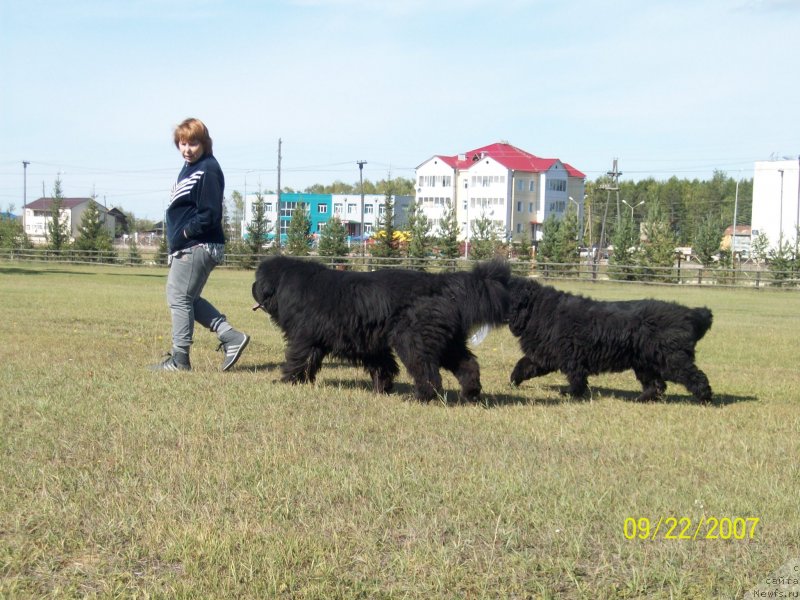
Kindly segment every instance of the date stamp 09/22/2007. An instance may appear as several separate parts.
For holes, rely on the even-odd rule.
[[[756,538],[760,517],[723,517],[703,516],[698,521],[687,517],[663,516],[656,520],[645,517],[627,517],[623,523],[623,533],[625,538],[629,540],[654,541],[659,540],[751,540]],[[756,579],[756,585],[745,594],[743,598],[793,598],[800,599],[800,557],[789,561],[770,574]]]
[[[646,517],[627,517],[623,523],[623,536],[629,540],[648,540],[653,541],[660,540],[746,540],[755,538],[760,518],[756,517],[724,517],[704,516],[695,521],[688,517],[662,516],[657,520]]]

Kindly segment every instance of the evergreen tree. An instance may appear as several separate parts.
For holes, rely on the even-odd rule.
[[[305,203],[298,202],[293,212],[287,233],[287,243],[286,248],[288,253],[295,256],[307,256],[310,251],[310,241],[311,243],[310,228],[311,224],[307,211]]]
[[[253,204],[253,216],[247,227],[247,248],[250,255],[254,257],[260,254],[264,245],[267,241],[270,228],[267,222],[264,202],[262,193],[259,190],[256,194],[256,200]]]
[[[646,241],[642,245],[642,251],[639,255],[642,274],[647,281],[671,281],[675,278],[669,270],[674,264],[675,256],[676,238],[660,209],[656,208],[649,212],[648,220],[645,224]]]
[[[570,202],[560,226],[558,240],[558,250],[559,262],[564,263],[567,269],[573,269],[575,264],[579,262],[580,252],[578,240],[579,234],[579,229],[577,215],[577,208]]]
[[[408,254],[410,265],[420,268],[424,268],[425,260],[429,255],[433,241],[431,235],[431,224],[424,213],[422,206],[413,201],[409,208],[408,215],[409,240],[408,247]]]
[[[17,249],[30,248],[31,244],[26,234],[25,234],[21,220],[10,216],[13,213],[14,207],[10,205],[7,211],[8,215],[0,215],[0,248],[7,249]]]
[[[561,222],[551,213],[545,220],[542,226],[542,237],[538,244],[537,253],[537,260],[541,262],[556,262]]]
[[[112,261],[114,256],[113,241],[102,219],[99,207],[95,200],[91,200],[82,215],[77,237],[74,244],[74,248],[85,253],[83,257],[87,260]]]
[[[143,259],[139,251],[135,233],[131,235],[130,240],[128,262],[132,265],[140,265],[143,263]]]
[[[545,221],[542,228],[542,239],[539,244],[537,255],[537,262],[543,263],[545,273],[552,270],[551,264],[559,264],[559,270],[563,272],[573,270],[579,261],[578,228],[576,210],[568,209],[563,219],[559,219],[555,214],[551,214]]]
[[[703,266],[707,267],[713,264],[715,255],[720,252],[721,232],[716,220],[713,216],[707,215],[697,229],[693,243],[693,253],[696,255]]]
[[[609,278],[619,280],[636,280],[636,268],[635,268],[638,240],[638,233],[632,220],[626,211],[622,216],[619,226],[615,226],[611,239],[613,251],[609,258]]]
[[[459,258],[460,254],[459,240],[460,228],[458,221],[454,204],[448,201],[446,210],[443,216],[440,228],[440,234],[438,238],[439,251],[442,258],[453,260]]]
[[[769,254],[770,243],[767,235],[762,231],[751,241],[750,254],[756,261],[758,265],[765,262]]]
[[[168,261],[167,259],[168,255],[168,244],[167,240],[166,229],[161,233],[163,234],[159,237],[158,244],[155,259],[156,264],[161,265],[167,265]]]
[[[476,260],[485,260],[490,258],[494,255],[499,244],[499,238],[496,226],[488,216],[482,213],[480,217],[472,221],[471,226],[471,240],[469,252],[470,258]]]
[[[50,250],[60,251],[68,247],[70,238],[67,215],[62,215],[63,201],[64,196],[62,191],[60,175],[55,181],[51,206],[50,209],[50,219],[47,223],[47,232],[48,246]]]
[[[787,240],[783,240],[777,247],[769,251],[769,268],[772,274],[773,279],[776,285],[782,286],[784,281],[792,277],[792,271],[797,269],[798,258],[794,251],[793,245]]]
[[[350,252],[347,243],[347,229],[338,216],[335,216],[330,219],[321,232],[318,250],[319,256],[330,257],[344,257]]]
[[[394,214],[391,188],[387,187],[384,194],[383,215],[378,218],[378,231],[375,235],[376,241],[371,251],[372,256],[382,258],[392,258],[400,255],[396,238],[394,224]]]

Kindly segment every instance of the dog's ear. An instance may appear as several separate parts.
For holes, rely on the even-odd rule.
[[[519,335],[525,328],[530,318],[529,298],[526,294],[516,293],[511,293],[508,314],[508,322],[511,332],[515,335]]]
[[[257,302],[262,304],[274,294],[276,290],[268,278],[257,278],[252,285],[252,293],[253,297]]]

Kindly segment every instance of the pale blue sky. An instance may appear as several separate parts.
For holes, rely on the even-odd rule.
[[[23,205],[23,160],[27,160],[27,200],[50,194],[59,172],[66,196],[96,195],[141,217],[159,219],[181,161],[170,140],[173,126],[187,116],[198,116],[208,124],[230,191],[237,190],[277,187],[277,138],[283,138],[281,185],[301,189],[314,183],[358,181],[357,160],[367,160],[363,176],[374,181],[388,176],[413,177],[415,167],[435,154],[451,154],[503,140],[539,156],[562,158],[595,180],[618,158],[623,179],[709,178],[716,168],[736,177],[752,177],[753,161],[800,154],[800,0],[620,0],[616,1],[336,0],[255,1],[108,0],[0,0],[0,207]]]

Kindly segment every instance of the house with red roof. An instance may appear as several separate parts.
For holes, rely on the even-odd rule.
[[[542,224],[551,214],[562,219],[571,202],[576,205],[579,223],[583,224],[583,204],[586,176],[573,166],[556,158],[541,158],[505,142],[499,142],[454,155],[435,155],[416,167],[416,201],[433,225],[433,234],[439,233],[439,227],[449,205],[454,205],[462,231],[462,239],[468,242],[472,223],[475,219],[488,217],[507,239],[521,240],[526,236],[533,244],[541,239]]]
[[[51,214],[53,198],[42,197],[25,205],[23,210],[24,230],[33,244],[47,244],[48,223],[52,218]],[[72,242],[77,236],[83,213],[94,199],[88,198],[63,198],[60,211],[62,219],[66,219]],[[97,203],[101,219],[105,224],[110,236],[114,240],[117,220],[103,205]]]

